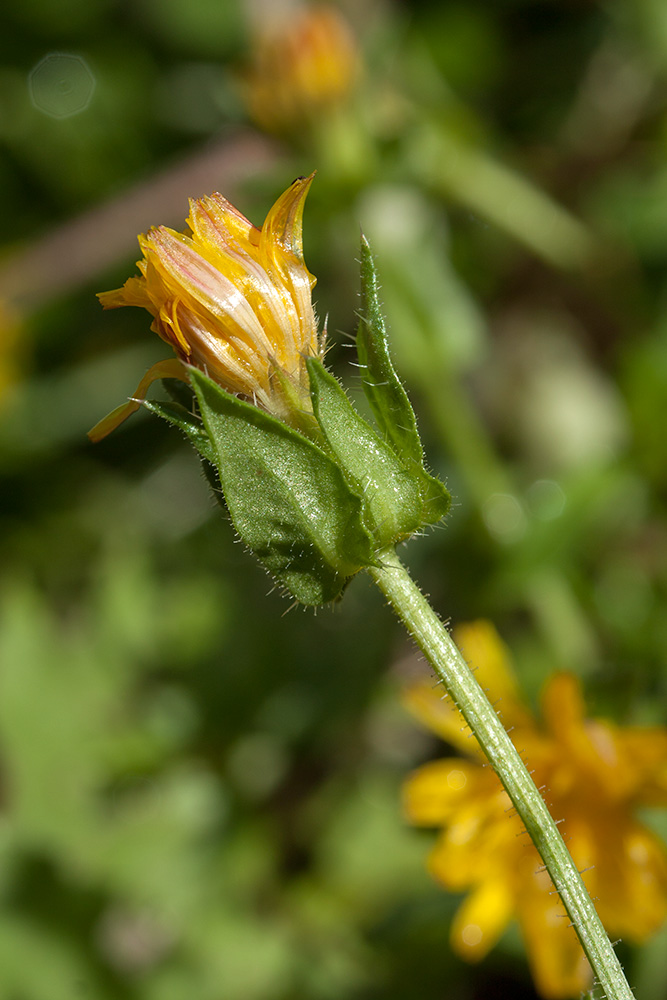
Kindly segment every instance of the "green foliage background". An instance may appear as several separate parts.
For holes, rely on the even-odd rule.
[[[182,227],[187,199],[217,186],[256,224],[294,176],[319,170],[306,210],[304,248],[332,341],[329,361],[352,390],[356,380],[345,338],[356,326],[359,224],[375,245],[397,365],[416,405],[431,467],[447,480],[456,501],[445,528],[411,543],[405,554],[438,609],[455,622],[487,616],[511,645],[528,700],[555,668],[583,675],[592,712],[630,723],[664,723],[667,580],[665,417],[667,394],[667,7],[659,0],[462,0],[348,5],[366,69],[350,105],[279,138],[259,135],[247,120],[241,82],[251,43],[249,11],[233,0],[87,0],[23,0],[0,13],[0,187],[3,252],[0,262],[0,478],[0,995],[7,1000],[178,1000],[459,999],[533,995],[518,937],[512,930],[480,968],[465,967],[447,949],[448,925],[458,901],[431,884],[423,868],[432,833],[407,829],[400,816],[400,784],[410,769],[439,751],[400,708],[400,688],[424,670],[365,578],[355,579],[341,604],[315,614],[293,609],[234,540],[185,442],[149,414],[140,414],[98,447],[87,444],[85,430],[131,393],[147,365],[165,355],[144,313],[102,313],[93,295],[134,273],[135,233],[154,223]],[[667,978],[665,932],[639,951],[622,955],[641,1000],[662,999]],[[45,56],[79,56],[91,79],[56,76],[47,113],[34,78]],[[90,90],[79,113],[65,115],[79,87]]]

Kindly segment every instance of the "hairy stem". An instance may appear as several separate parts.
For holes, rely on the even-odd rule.
[[[422,594],[392,549],[380,554],[378,567],[372,567],[368,571],[412,637],[428,659],[468,724],[502,783],[543,860],[575,929],[597,979],[608,1000],[635,1000],[620,964],[578,871],[548,810],[518,753],[483,691],[445,627]]]

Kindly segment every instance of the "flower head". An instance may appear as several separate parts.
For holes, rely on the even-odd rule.
[[[152,329],[173,348],[177,358],[155,364],[139,385],[134,399],[113,411],[88,433],[92,440],[100,440],[139,407],[151,382],[158,378],[187,378],[186,364],[198,367],[228,390],[287,420],[291,405],[308,406],[306,356],[322,354],[324,339],[319,337],[310,293],[316,281],[305,266],[302,248],[302,212],[312,177],[297,179],[272,207],[260,231],[218,193],[191,202],[186,235],[161,226],[138,238],[144,257],[138,264],[141,275],[128,279],[122,288],[98,295],[105,309],[129,305],[144,307],[153,317]]]
[[[622,728],[603,720],[586,718],[579,681],[570,674],[557,674],[547,683],[542,700],[543,726],[539,725],[523,704],[503,646],[491,624],[480,622],[461,628],[456,636],[492,700],[501,697],[500,712],[512,739],[533,772],[536,785],[544,788],[547,803],[580,870],[608,932],[637,943],[657,929],[667,913],[667,858],[663,844],[633,816],[638,805],[667,806],[667,730],[660,728]],[[573,930],[533,845],[527,840],[495,773],[483,764],[484,758],[457,710],[432,687],[422,684],[407,692],[407,704],[420,719],[463,753],[463,757],[434,761],[417,770],[405,784],[405,811],[412,823],[443,828],[429,861],[430,871],[449,891],[469,891],[454,920],[451,933],[452,947],[466,960],[479,960],[491,949],[512,917],[518,917],[538,989],[548,998],[574,997],[590,986],[590,971]]]

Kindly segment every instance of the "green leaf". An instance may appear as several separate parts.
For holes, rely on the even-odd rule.
[[[422,522],[423,526],[437,523],[448,514],[451,506],[451,494],[443,482],[429,473],[422,466],[415,470],[420,478],[422,502],[423,502]]]
[[[375,266],[368,241],[361,235],[361,301],[360,320],[357,336],[357,348],[363,387],[381,432],[392,446],[397,454],[406,461],[422,464],[423,452],[413,409],[393,366],[389,353],[386,329],[379,298],[379,286]]]
[[[408,537],[422,526],[422,500],[419,481],[398,457],[392,449],[355,410],[339,382],[317,359],[310,357],[307,361],[314,412],[327,441],[339,462],[346,472],[353,488],[363,496],[367,525],[381,547]]]
[[[299,433],[258,408],[231,395],[195,368],[190,373],[206,429],[215,451],[215,463],[232,521],[240,536],[273,575],[302,603],[312,605],[322,604],[339,596],[350,578],[363,567],[374,563],[372,540],[362,521],[362,502],[349,486],[337,465],[315,445]]]

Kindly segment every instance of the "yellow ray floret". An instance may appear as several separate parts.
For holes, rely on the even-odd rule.
[[[570,674],[556,674],[546,685],[542,699],[542,725],[522,703],[507,652],[490,623],[480,622],[457,629],[457,638],[493,701],[501,696],[498,708],[512,739],[527,761],[537,786],[546,789],[549,809],[558,821],[576,865],[585,872],[586,885],[610,934],[638,943],[657,929],[667,914],[667,855],[658,838],[635,818],[635,808],[645,805],[667,806],[667,729],[622,728],[604,720],[587,718],[580,682]],[[440,827],[441,833],[428,861],[431,873],[447,890],[468,893],[451,927],[452,948],[469,961],[479,960],[493,946],[513,916],[519,921],[538,989],[548,999],[576,997],[591,985],[590,968],[535,848],[521,835],[522,827],[500,782],[484,761],[458,710],[434,687],[421,684],[407,692],[407,704],[418,718],[465,755],[427,763],[409,778],[404,788],[405,815],[415,824]]]

